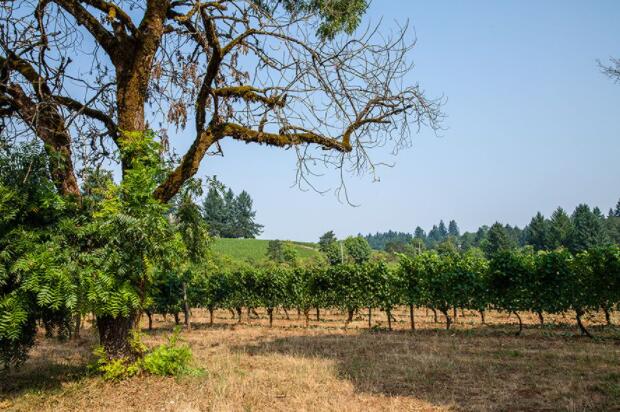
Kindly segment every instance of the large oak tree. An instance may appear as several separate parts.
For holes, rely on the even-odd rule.
[[[411,125],[436,127],[441,114],[438,101],[427,98],[420,86],[406,84],[405,75],[411,70],[407,26],[360,25],[367,6],[367,0],[118,0],[19,0],[0,4],[0,95],[1,141],[5,145],[31,138],[41,139],[48,155],[52,180],[60,193],[80,199],[80,171],[106,161],[118,161],[125,176],[135,159],[121,147],[123,134],[155,130],[165,147],[178,147],[169,140],[191,137],[189,149],[178,157],[171,155],[173,167],[152,193],[162,203],[171,200],[186,181],[194,175],[205,155],[222,153],[220,142],[226,139],[294,149],[299,157],[299,180],[311,174],[310,165],[319,161],[343,171],[374,168],[370,149],[388,144],[397,148],[409,143]],[[113,329],[127,324],[127,319],[101,319],[101,325]],[[102,331],[101,336],[115,335]]]

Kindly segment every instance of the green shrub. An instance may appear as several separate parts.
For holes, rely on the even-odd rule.
[[[131,339],[132,347],[135,351],[137,359],[133,361],[126,357],[109,359],[103,347],[97,347],[94,352],[95,360],[89,367],[91,372],[102,375],[103,379],[109,381],[119,381],[130,378],[143,372],[161,376],[177,376],[198,374],[202,371],[189,366],[193,358],[189,345],[178,345],[180,328],[177,328],[169,338],[167,343],[156,347],[146,354],[146,346],[142,343],[140,334],[134,333]]]
[[[110,359],[107,355],[103,347],[99,346],[94,350],[95,361],[89,368],[91,372],[102,375],[103,379],[107,381],[120,381],[129,378],[138,374],[142,371],[138,362],[131,362],[127,357]]]
[[[188,345],[178,345],[178,339],[180,330],[178,327],[170,337],[168,343],[159,346],[149,353],[142,359],[141,364],[142,368],[147,372],[154,375],[167,376],[178,376],[197,373],[198,371],[190,367],[193,356],[191,350]]]

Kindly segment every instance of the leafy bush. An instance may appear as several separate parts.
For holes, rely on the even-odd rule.
[[[138,362],[133,362],[125,357],[111,359],[107,356],[104,348],[100,346],[95,349],[94,353],[96,360],[89,367],[90,371],[94,373],[101,374],[104,380],[111,381],[120,381],[139,374],[141,370]]]
[[[190,366],[193,357],[190,347],[186,345],[179,345],[179,334],[181,329],[177,328],[165,344],[157,346],[151,351],[146,354],[147,348],[143,343],[140,334],[134,333],[131,339],[131,345],[137,357],[133,360],[128,357],[110,358],[103,347],[97,347],[94,352],[95,360],[89,367],[91,372],[102,375],[104,380],[113,381],[119,381],[130,378],[143,372],[160,376],[180,376],[200,373],[201,371]]]
[[[166,376],[178,376],[197,373],[198,370],[191,368],[190,364],[193,358],[191,350],[188,345],[178,345],[178,341],[180,329],[178,327],[170,337],[168,343],[158,346],[151,352],[146,355],[141,361],[141,365],[145,371],[153,375]]]

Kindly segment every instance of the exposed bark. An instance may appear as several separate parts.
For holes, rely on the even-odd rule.
[[[584,315],[584,311],[580,310],[575,310],[577,324],[580,330],[581,334],[586,336],[590,338],[594,338],[593,337],[585,327],[583,324],[581,317]]]
[[[458,312],[457,314],[457,309],[456,305],[453,309],[453,318],[456,323]]]
[[[0,57],[0,69],[7,74],[9,69],[17,71],[27,80],[36,92],[36,101],[29,97],[21,86],[17,84],[8,84],[4,92],[8,100],[7,104],[11,105],[22,121],[28,125],[42,141],[48,157],[51,177],[56,187],[61,194],[74,197],[79,199],[81,195],[75,174],[71,156],[71,138],[65,126],[65,121],[58,107],[50,101],[51,92],[44,80],[39,76],[31,65],[14,54],[10,52],[7,59]]]
[[[347,312],[347,323],[349,323],[353,321],[354,313],[354,309],[350,308],[349,308]]]
[[[410,318],[410,322],[411,330],[415,330],[415,324],[414,309],[415,309],[413,304],[410,304],[409,306]]]
[[[519,325],[519,329],[517,333],[516,331],[516,336],[519,336],[522,332],[523,328],[522,319],[518,312],[516,311],[512,312],[514,313],[518,320]]]
[[[432,312],[433,310],[434,319],[434,323],[438,323],[438,321],[437,312],[435,308],[431,308]]]
[[[305,320],[305,327],[308,328],[310,319],[309,311],[310,313],[310,308],[304,308],[303,312]]]
[[[209,307],[208,309],[209,313],[209,324],[212,325],[213,325],[213,319],[214,321],[213,314],[214,316],[214,311],[213,307]]]
[[[175,325],[179,325],[180,323],[180,317],[178,312],[176,312],[175,311],[174,316]]]
[[[479,312],[481,317],[481,324],[484,325],[486,324],[485,319],[485,312],[484,310],[480,310]]]
[[[603,309],[606,321],[606,325],[608,326],[612,326],[611,316],[609,308],[605,305],[603,305],[602,308]]]
[[[80,338],[80,333],[82,321],[82,318],[80,313],[75,314],[74,323],[74,331],[72,336],[75,340]]]
[[[290,320],[289,314],[287,308],[284,307],[282,308],[285,314],[285,318],[286,320]]]
[[[544,317],[542,311],[537,311],[537,313],[539,320],[540,325],[543,326],[544,324]]]
[[[391,310],[389,309],[387,309],[386,312],[388,323],[388,330],[391,331],[392,331],[392,317]]]
[[[184,281],[182,286],[183,290],[184,310],[184,315],[185,325],[187,330],[191,330],[191,318],[190,320],[191,315],[189,303],[187,295],[187,286],[185,282]]]
[[[372,307],[368,307],[368,327],[369,329],[372,328]]]
[[[99,336],[100,343],[104,349],[107,357],[111,359],[126,358],[132,360],[137,356],[131,347],[129,339],[131,331],[133,327],[134,317],[114,317],[106,315],[104,316],[98,316],[96,320]]]
[[[120,129],[124,131],[145,131],[145,119],[144,115],[147,92],[151,76],[153,59],[160,45],[164,31],[164,24],[168,8],[168,0],[148,1],[147,6],[143,19],[138,29],[138,36],[123,39],[121,44],[124,49],[121,54],[113,62],[116,68],[117,88],[116,99],[118,114],[118,124]]]
[[[155,198],[159,199],[164,202],[170,201],[179,190],[183,183],[197,172],[201,162],[207,151],[216,140],[215,137],[211,131],[201,131],[196,139],[188,151],[183,157],[178,167],[169,174],[165,181],[158,186],[154,193]]]
[[[238,323],[241,323],[242,317],[242,309],[241,307],[237,307],[236,310],[238,319]]]
[[[316,310],[316,320],[319,321],[320,321],[320,309],[317,305]]]
[[[440,311],[444,314],[444,315],[446,319],[446,330],[449,330],[452,322],[452,320],[449,314],[449,310],[447,309],[443,310]]]
[[[269,320],[269,327],[271,328],[273,325],[273,307],[268,307],[267,310],[267,312]]]
[[[146,312],[148,319],[148,330],[151,331],[152,331],[153,327],[153,318],[152,320],[153,315],[151,311],[146,311]]]

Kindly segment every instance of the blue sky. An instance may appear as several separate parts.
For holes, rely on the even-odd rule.
[[[258,222],[266,225],[262,237],[314,241],[327,230],[334,230],[339,237],[355,234],[388,230],[413,231],[418,224],[426,230],[441,219],[456,219],[462,230],[475,230],[478,226],[498,221],[524,226],[537,211],[548,215],[559,205],[571,212],[578,203],[598,204],[605,212],[620,199],[620,86],[601,74],[596,61],[620,56],[620,1],[436,1],[374,0],[364,21],[378,21],[382,16],[385,27],[409,19],[419,41],[411,56],[417,67],[408,75],[411,83],[419,82],[430,96],[446,96],[444,131],[438,136],[427,130],[413,136],[413,146],[392,158],[385,152],[380,159],[395,163],[395,167],[380,169],[378,183],[368,177],[348,177],[347,182],[351,199],[358,207],[342,203],[331,193],[304,192],[294,186],[296,165],[294,152],[224,141],[224,158],[206,158],[199,175],[214,175],[238,192],[245,188],[254,199]],[[319,181],[322,188],[337,187],[338,177],[329,175]]]

